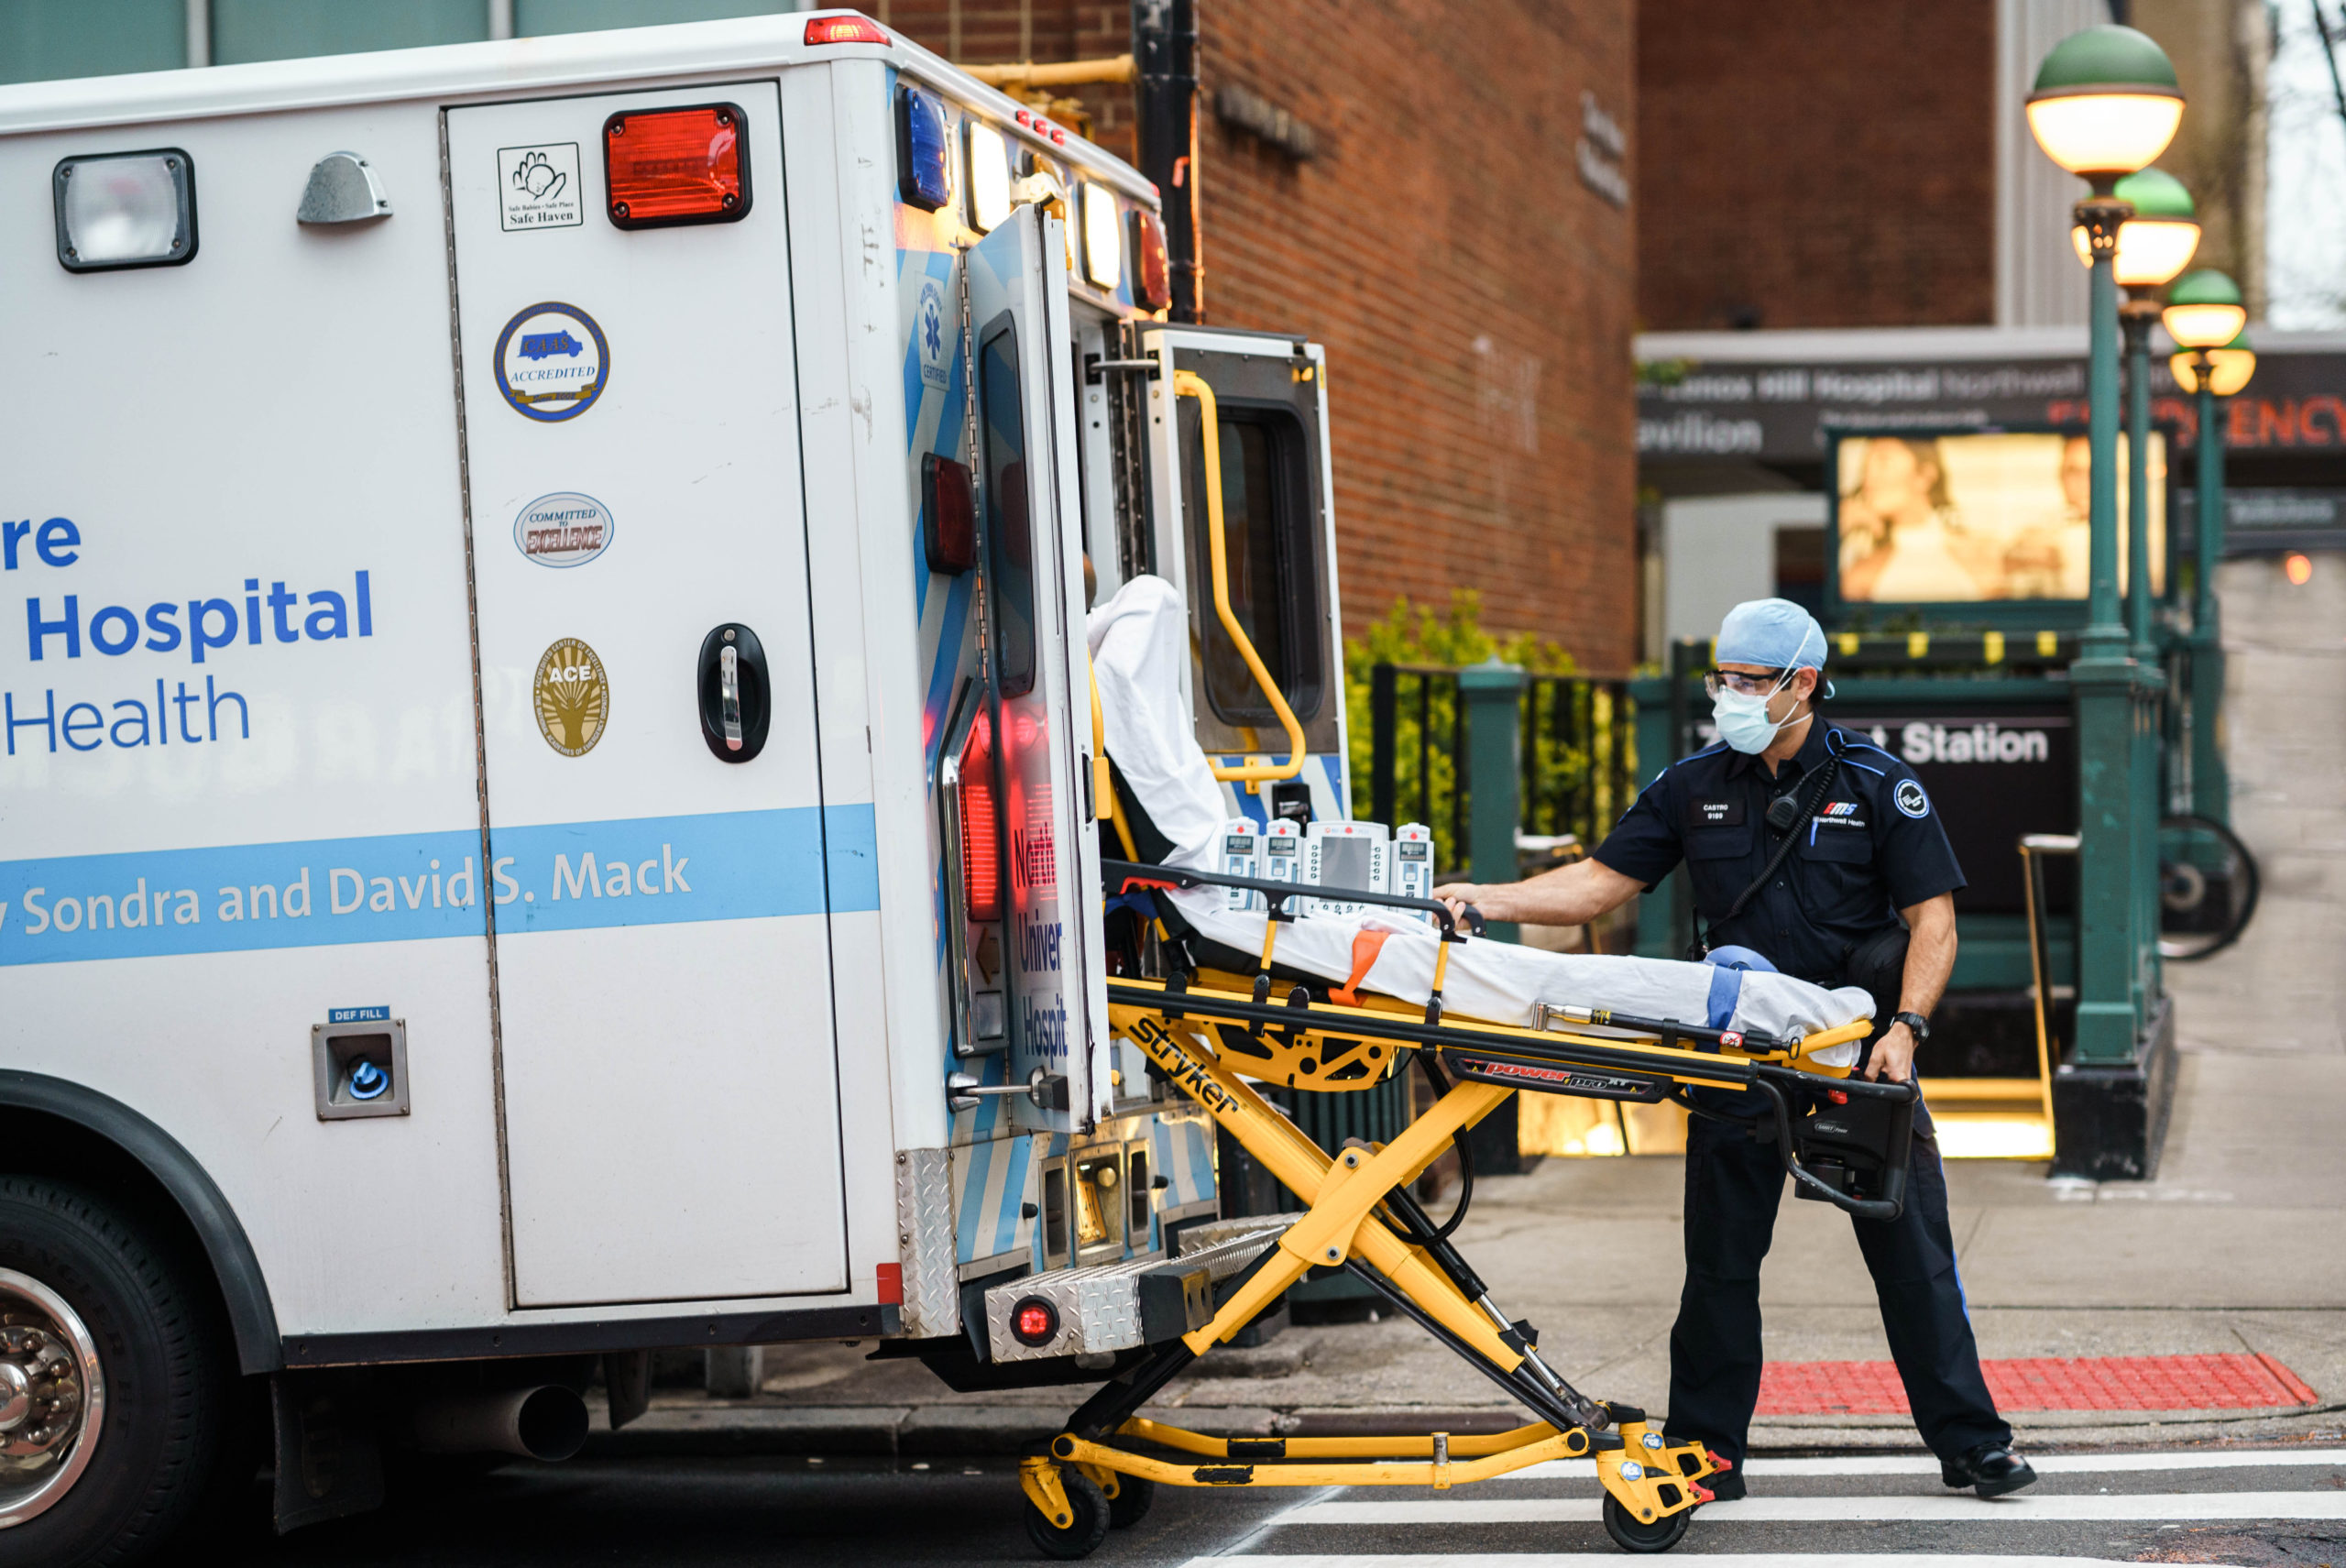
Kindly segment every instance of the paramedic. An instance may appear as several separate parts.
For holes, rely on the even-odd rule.
[[[1445,885],[1437,895],[1476,905],[1486,918],[1527,924],[1583,925],[1657,884],[1684,860],[1701,933],[1715,963],[1778,970],[1825,986],[1856,985],[1874,994],[1876,1025],[1858,1069],[1868,1078],[1905,1080],[1953,966],[1957,942],[1952,892],[1966,885],[1934,805],[1905,764],[1863,738],[1816,718],[1826,645],[1817,622],[1795,604],[1772,598],[1738,604],[1724,620],[1708,676],[1721,741],[1662,771],[1589,859],[1514,885]],[[1702,1442],[1737,1464],[1709,1483],[1721,1499],[1744,1496],[1743,1459],[1763,1367],[1758,1281],[1785,1181],[1779,1152],[1729,1124],[1698,1116],[1689,1120],[1684,1203],[1686,1277],[1672,1343],[1671,1440]],[[1940,1459],[1946,1484],[1996,1497],[2034,1481],[1985,1386],[1955,1263],[1942,1164],[1926,1109],[1917,1107],[1907,1200],[1898,1221],[1854,1223],[1919,1432]],[[1748,1115],[1759,1107],[1756,1091],[1694,1091],[1712,1109]],[[1779,858],[1787,827],[1797,840]]]

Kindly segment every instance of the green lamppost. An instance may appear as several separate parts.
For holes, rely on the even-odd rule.
[[[2247,313],[2238,287],[2221,271],[2201,269],[2184,276],[2174,284],[2162,320],[2179,350],[2169,362],[2179,386],[2198,396],[2196,572],[2190,649],[2190,758],[2193,813],[2229,825],[2229,784],[2216,718],[2220,710],[2224,676],[2215,575],[2221,557],[2224,527],[2223,438],[2216,399],[2235,394],[2247,384],[2256,362],[2242,332]]]
[[[2149,333],[2161,310],[2148,292],[2169,282],[2187,265],[2201,236],[2190,196],[2179,181],[2157,169],[2146,169],[2117,181],[2112,194],[2133,211],[2120,225],[2112,265],[2113,279],[2129,295],[2119,311],[2125,354],[2127,476],[2125,602],[2130,644],[2138,686],[2164,666],[2154,641],[2149,515]],[[2157,824],[2163,813],[2160,731],[2139,722],[2132,728],[2128,765],[2132,789],[2128,819],[2135,930],[2154,933],[2159,915]],[[2155,995],[2161,967],[2153,938],[2143,971],[2146,989]],[[2090,265],[2089,238],[2081,226],[2072,232],[2081,258]]]
[[[2080,792],[2078,1005],[2073,1061],[2077,1067],[2132,1068],[2154,988],[2154,929],[2145,929],[2146,901],[2141,896],[2136,727],[2155,697],[2156,671],[2138,672],[2120,615],[2117,576],[2116,449],[2119,415],[2117,256],[2120,226],[2135,213],[2116,192],[2117,181],[2145,168],[2165,150],[2179,125],[2184,101],[2171,63],[2154,40],[2131,27],[2103,25],[2073,35],[2052,49],[2041,66],[2026,108],[2036,142],[2057,165],[2088,181],[2090,193],[2073,209],[2090,257],[2088,399],[2090,557],[2088,625],[2070,672],[2077,711]]]

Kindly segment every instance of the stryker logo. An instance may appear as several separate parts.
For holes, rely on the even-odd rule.
[[[2044,729],[2005,730],[1993,721],[1952,730],[1943,726],[1918,721],[1906,724],[1901,731],[1901,753],[1906,763],[2039,762],[2049,761],[2049,740]]]
[[[1209,1110],[1227,1109],[1237,1102],[1206,1074],[1204,1068],[1182,1051],[1157,1019],[1145,1016],[1135,1022],[1128,1033],[1181,1090]]]

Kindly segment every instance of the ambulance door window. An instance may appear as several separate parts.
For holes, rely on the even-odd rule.
[[[1036,683],[1036,615],[1028,470],[1015,326],[1006,314],[982,339],[979,367],[984,445],[987,587],[993,612],[997,695],[1005,699],[1027,695]]]
[[[1218,422],[1225,554],[1232,610],[1299,718],[1308,721],[1320,711],[1324,683],[1319,640],[1317,539],[1310,501],[1303,431],[1290,410],[1222,402]],[[1277,716],[1211,607],[1212,565],[1205,507],[1204,460],[1197,405],[1184,400],[1184,450],[1191,455],[1183,495],[1193,520],[1193,582],[1199,585],[1206,696],[1214,717],[1233,725],[1277,725]]]

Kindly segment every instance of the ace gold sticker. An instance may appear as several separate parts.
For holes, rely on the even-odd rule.
[[[581,640],[565,637],[552,644],[539,661],[532,686],[533,708],[541,732],[549,745],[563,756],[578,758],[593,749],[606,729],[609,701],[608,683],[603,665],[593,649]]]

